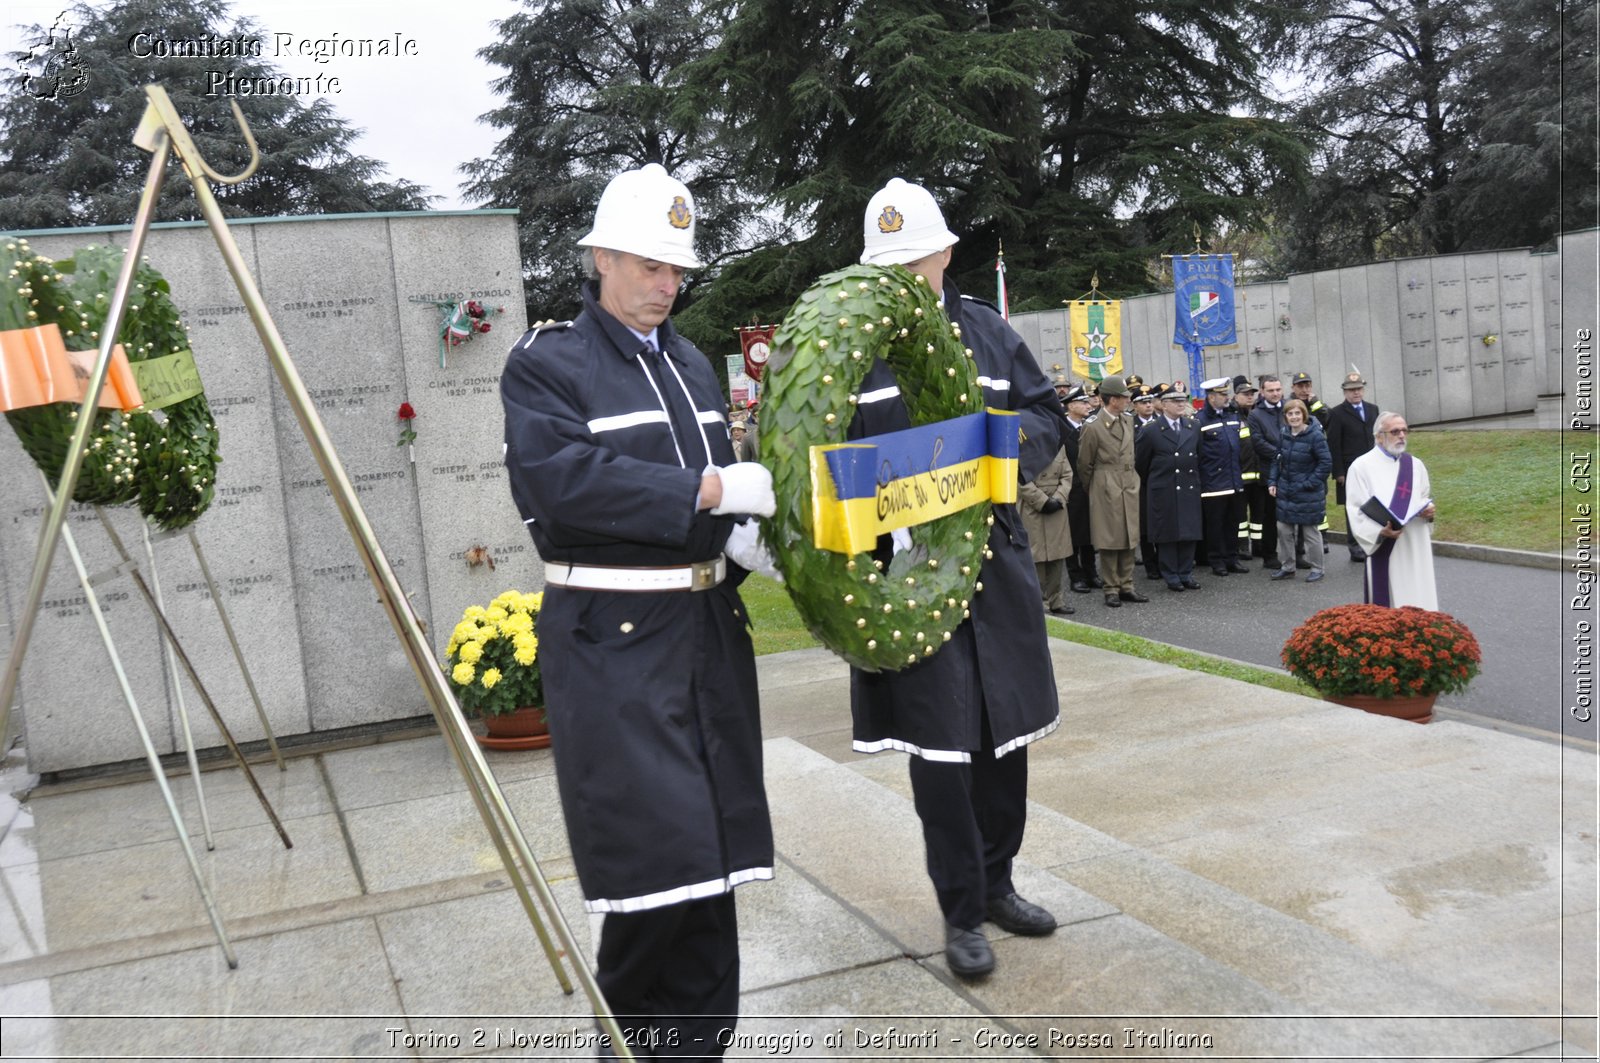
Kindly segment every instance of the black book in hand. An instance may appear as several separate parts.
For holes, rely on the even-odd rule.
[[[1392,526],[1398,530],[1404,523],[1390,511],[1377,497],[1373,496],[1368,498],[1360,508],[1360,512],[1381,526]]]

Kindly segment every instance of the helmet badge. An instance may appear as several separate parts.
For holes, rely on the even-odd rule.
[[[673,204],[668,213],[668,219],[671,226],[677,229],[687,229],[691,224],[693,219],[691,211],[682,196],[673,196]]]
[[[901,231],[904,225],[904,216],[892,205],[886,205],[880,215],[877,221],[879,232],[887,234]]]

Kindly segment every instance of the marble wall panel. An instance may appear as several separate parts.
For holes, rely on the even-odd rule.
[[[1473,416],[1488,416],[1505,412],[1505,377],[1503,365],[1501,294],[1501,273],[1497,254],[1490,252],[1463,256],[1466,298],[1468,374],[1472,387]],[[1485,343],[1486,337],[1493,337],[1493,342]]]
[[[1022,338],[1036,362],[1040,362],[1047,375],[1051,375],[1050,363],[1041,359],[1039,352],[1040,347],[1039,320],[1037,313],[1014,313],[1009,322]]]
[[[1533,345],[1535,356],[1535,385],[1536,397],[1551,394],[1551,381],[1557,375],[1560,364],[1561,345],[1557,304],[1547,295],[1554,287],[1558,292],[1559,256],[1551,251],[1529,254],[1529,274],[1530,298],[1535,334]]]
[[[1405,374],[1400,322],[1399,296],[1396,263],[1386,262],[1361,267],[1363,283],[1367,294],[1365,306],[1357,321],[1365,335],[1362,344],[1367,352],[1359,359],[1352,356],[1351,361],[1368,382],[1367,399],[1382,407],[1383,403],[1399,404],[1405,402]],[[1340,381],[1336,378],[1328,384],[1329,402],[1341,401]],[[1352,354],[1356,344],[1352,339],[1347,345],[1347,354]],[[1351,371],[1351,365],[1346,365],[1345,372]]]
[[[257,255],[264,296],[327,434],[386,555],[420,616],[428,617],[414,474],[403,449],[395,446],[399,428],[395,415],[406,388],[387,223],[383,218],[365,217],[258,226]],[[281,392],[272,393],[283,474],[283,505],[290,531],[292,569],[299,611],[301,648],[312,727],[319,730],[421,713],[427,708],[302,429]]]
[[[1440,376],[1434,332],[1433,290],[1428,260],[1423,258],[1398,260],[1395,264],[1399,311],[1401,367],[1404,375],[1402,396],[1408,420],[1418,423],[1431,423],[1441,419],[1439,386]]]
[[[1236,284],[1233,293],[1235,329],[1235,339],[1232,344],[1220,345],[1208,350],[1208,355],[1214,353],[1216,357],[1216,375],[1231,378],[1246,371],[1249,367],[1246,325],[1246,294],[1243,288]]]
[[[1287,280],[1273,284],[1274,299],[1277,315],[1276,325],[1279,331],[1277,345],[1277,357],[1272,370],[1262,370],[1274,372],[1281,376],[1285,375],[1285,367],[1294,361],[1298,356],[1298,342],[1291,302],[1291,285]]]
[[[1245,290],[1244,313],[1240,323],[1240,336],[1242,348],[1246,352],[1244,372],[1254,384],[1262,374],[1276,372],[1279,331],[1277,327],[1278,313],[1276,305],[1276,284],[1255,284]]]
[[[1298,360],[1290,372],[1306,372],[1312,375],[1318,394],[1324,393],[1327,381],[1342,377],[1346,363],[1345,334],[1347,310],[1344,289],[1350,270],[1338,270],[1313,274],[1312,281],[1314,303],[1313,314],[1316,326],[1316,343],[1312,346],[1303,346]]]
[[[1435,349],[1439,372],[1440,420],[1454,420],[1470,417],[1473,413],[1471,366],[1472,352],[1469,346],[1469,305],[1465,259],[1459,255],[1428,259],[1433,295]]]
[[[193,528],[240,643],[255,686],[275,734],[301,734],[311,729],[298,642],[294,572],[290,563],[289,531],[282,503],[282,474],[277,447],[269,445],[276,435],[272,395],[278,390],[269,360],[209,230],[190,226],[152,230],[146,249],[152,263],[167,276],[184,319],[221,440],[215,500]],[[236,741],[264,738],[243,676],[235,660],[192,548],[185,537],[156,543],[156,568],[169,618]],[[202,748],[222,744],[221,735],[185,680],[185,697],[196,743]],[[229,229],[260,284],[255,245],[262,226],[236,225]]]
[[[1542,330],[1542,312],[1535,293],[1537,275],[1536,262],[1525,250],[1499,252],[1495,255],[1500,297],[1500,328],[1498,344],[1503,362],[1504,384],[1503,408],[1507,412],[1532,411],[1537,405],[1538,384],[1543,351],[1539,341]]]
[[[1323,293],[1316,283],[1317,274],[1298,274],[1289,278],[1290,300],[1290,314],[1294,331],[1294,342],[1291,350],[1281,357],[1277,371],[1283,381],[1285,394],[1289,394],[1292,375],[1300,371],[1314,372],[1321,345],[1321,317],[1318,304],[1318,296]]]
[[[529,592],[543,585],[543,567],[511,499],[503,462],[503,416],[498,385],[509,347],[526,331],[514,218],[498,215],[442,218],[420,215],[389,220],[400,311],[400,336],[407,395],[417,411],[414,478],[420,508],[426,582],[434,615],[430,639],[440,659],[450,632],[468,605],[484,604],[509,587]],[[443,314],[435,303],[472,298],[503,312],[490,316],[491,331],[447,352],[442,361],[439,342]],[[486,546],[496,566],[468,566],[467,551],[474,546]]]
[[[1035,352],[1041,365],[1048,367],[1059,363],[1074,377],[1080,376],[1073,371],[1069,342],[1067,315],[1064,310],[1040,311],[1037,316],[1039,331],[1039,345]]]

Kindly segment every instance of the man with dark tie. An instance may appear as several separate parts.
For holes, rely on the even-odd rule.
[[[1203,536],[1199,457],[1200,431],[1189,411],[1187,391],[1180,382],[1162,388],[1158,397],[1159,416],[1135,436],[1135,466],[1145,493],[1150,525],[1147,538],[1155,545],[1161,577],[1170,591],[1199,590],[1200,584],[1192,578],[1196,542]]]
[[[1332,460],[1332,475],[1336,484],[1337,504],[1344,505],[1347,500],[1346,481],[1348,470],[1354,461],[1373,448],[1374,442],[1374,426],[1378,410],[1364,403],[1365,382],[1358,373],[1352,372],[1343,380],[1342,387],[1345,401],[1330,410],[1325,431]],[[1351,563],[1364,563],[1367,556],[1353,534],[1347,538]]]

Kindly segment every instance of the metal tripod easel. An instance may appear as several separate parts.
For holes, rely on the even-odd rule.
[[[563,991],[574,989],[560,961],[565,952],[619,1058],[633,1058],[537,862],[428,645],[418,619],[374,533],[343,466],[212,193],[209,181],[235,183],[250,175],[259,158],[252,133],[235,103],[234,114],[252,153],[252,164],[241,176],[224,177],[207,166],[163,87],[147,86],[148,103],[133,142],[153,156],[92,374],[53,504],[42,530],[34,570],[12,651],[11,667],[19,667],[42,597],[56,543],[62,534],[67,502],[74,489],[96,407],[108,373],[114,339],[120,327],[133,276],[150,223],[169,151],[175,152],[191,182],[195,197],[253,322],[278,379],[422,689],[508,875]],[[15,684],[10,672],[0,695],[0,734],[4,734]],[[561,941],[558,952],[533,901],[532,888]],[[219,920],[213,919],[220,940],[225,940]]]

